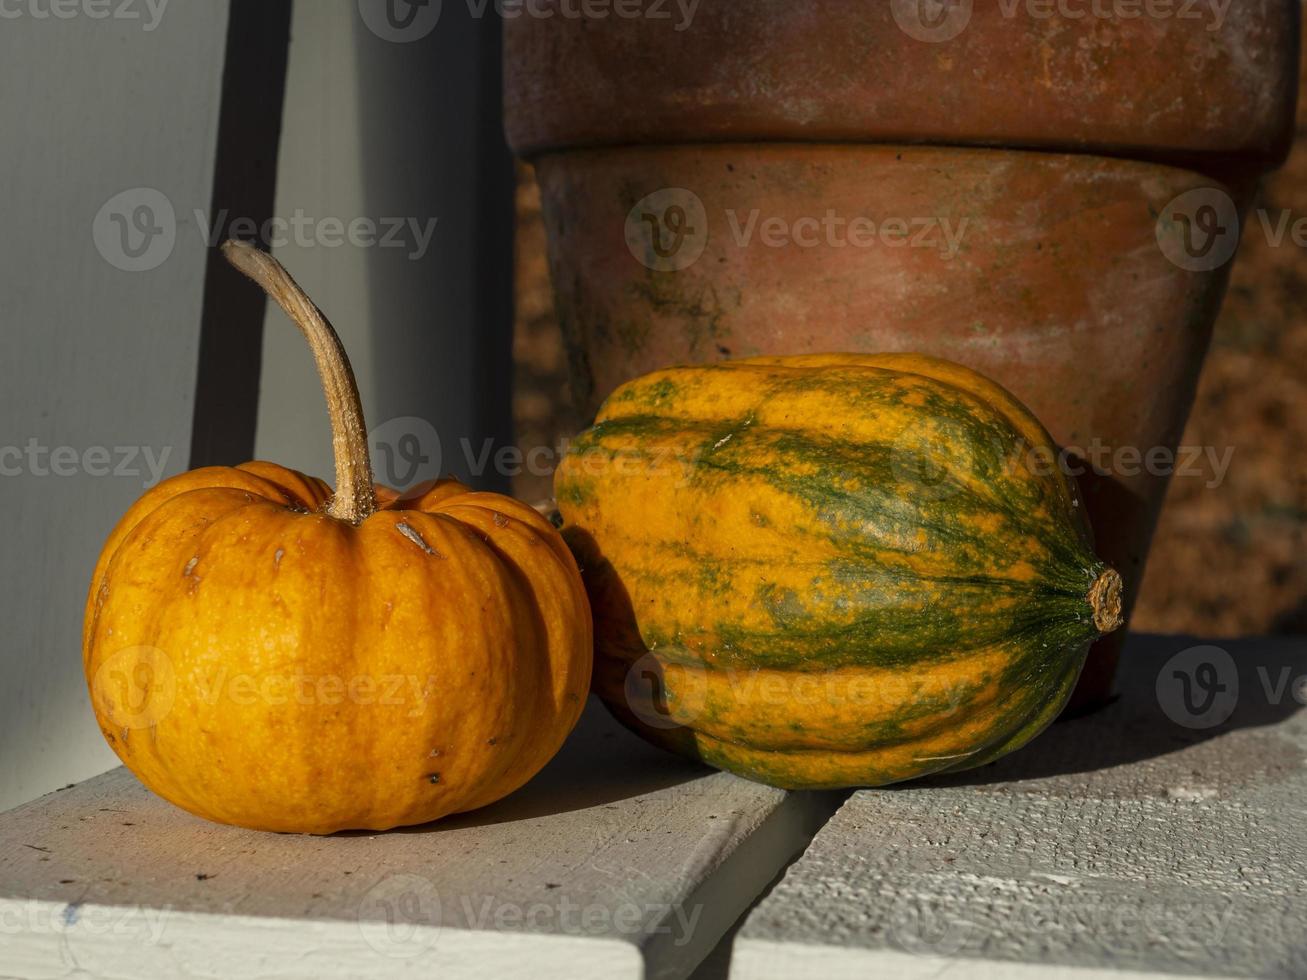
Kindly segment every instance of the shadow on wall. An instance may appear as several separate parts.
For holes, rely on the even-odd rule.
[[[396,18],[395,4],[381,3],[354,18],[354,42],[362,107],[360,151],[366,214],[411,222],[406,248],[373,248],[366,251],[374,376],[359,380],[377,405],[371,425],[407,415],[429,421],[439,433],[443,470],[482,489],[507,491],[510,477],[486,461],[485,449],[511,445],[513,221],[514,171],[502,132],[500,22],[492,5],[478,18],[462,3],[410,9],[418,18],[436,14],[435,26]],[[386,459],[377,459],[378,481],[387,482]]]

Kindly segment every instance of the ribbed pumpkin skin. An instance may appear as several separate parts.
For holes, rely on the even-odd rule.
[[[1002,387],[959,365],[914,355],[808,355],[753,359],[657,372],[624,385],[603,405],[595,425],[573,443],[555,478],[565,537],[579,560],[596,617],[595,689],[620,719],[653,741],[735,773],[785,788],[873,786],[982,764],[1023,745],[1054,718],[1069,697],[1091,640],[1114,623],[1119,579],[1096,559],[1074,485],[1051,464],[1057,450],[1038,421]],[[1103,610],[1097,624],[1089,594],[1096,584]]]
[[[591,615],[575,562],[551,525],[531,507],[506,497],[473,491],[449,479],[402,495],[378,486],[378,509],[357,526],[321,512],[332,495],[326,483],[269,462],[193,470],[163,482],[137,501],[112,532],[94,572],[85,614],[83,662],[96,719],[112,749],[145,785],[165,799],[206,819],[262,830],[317,834],[418,824],[489,804],[522,786],[553,756],[580,716],[591,671]]]

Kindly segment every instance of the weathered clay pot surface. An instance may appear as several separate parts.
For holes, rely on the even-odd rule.
[[[1224,195],[1208,178],[1165,166],[1084,155],[894,146],[740,144],[629,148],[546,155],[537,161],[559,317],[569,345],[574,393],[587,415],[622,381],[668,365],[750,355],[812,351],[920,351],[963,362],[1002,382],[1030,406],[1063,446],[1139,450],[1177,446],[1226,279],[1227,262],[1197,272],[1168,258],[1184,228],[1158,218],[1185,191]],[[1105,472],[1080,479],[1101,552],[1127,579],[1127,608],[1137,592],[1148,544],[1165,491],[1166,478],[1108,458]],[[1121,636],[1100,643],[1086,669],[1081,695],[1101,698],[1111,680]]]
[[[750,139],[974,144],[1076,149],[1223,167],[1214,157],[1227,157],[1254,171],[1281,161],[1292,138],[1299,0],[1236,0],[1145,4],[1034,0],[747,0],[704,0],[691,4],[641,5],[660,16],[567,16],[576,0],[536,0],[537,14],[505,20],[507,130],[514,149],[525,156],[560,147]]]

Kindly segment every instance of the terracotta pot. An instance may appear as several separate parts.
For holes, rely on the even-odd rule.
[[[1299,38],[1299,0],[1230,0],[1222,13],[1206,0],[1146,0],[1160,14],[1148,17],[1143,0],[702,0],[688,19],[677,2],[638,4],[649,16],[575,17],[578,0],[532,0],[537,13],[505,22],[506,127],[511,145],[522,155],[582,146],[736,140],[924,142],[1079,149],[1218,168],[1229,162],[1266,170],[1282,161],[1292,140]]]
[[[1234,0],[1220,30],[1205,32],[1181,20],[1012,23],[977,4],[963,33],[936,45],[913,38],[894,19],[903,4],[754,2],[703,0],[693,27],[680,33],[636,21],[517,20],[507,24],[508,130],[516,149],[535,154],[558,310],[568,344],[575,400],[585,417],[622,381],[665,365],[763,353],[918,350],[967,363],[1006,385],[1033,409],[1063,446],[1109,453],[1080,477],[1101,554],[1124,575],[1131,606],[1168,481],[1164,453],[1174,450],[1184,428],[1255,174],[1283,157],[1291,131],[1296,74],[1297,0]],[[1099,702],[1109,694],[1124,630],[1093,649],[1072,707]],[[1081,150],[1076,154],[897,144],[903,139],[931,143],[1002,143]],[[1124,150],[1152,162],[1105,156]]]

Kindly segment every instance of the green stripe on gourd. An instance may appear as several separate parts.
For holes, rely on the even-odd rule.
[[[1056,453],[1044,430],[1011,396],[966,368],[909,355],[751,360],[661,372],[618,389],[593,427],[574,441],[556,477],[556,495],[596,611],[596,690],[623,720],[652,740],[746,775],[788,786],[872,785],[978,763],[1018,747],[1046,725],[1066,701],[1091,640],[1119,621],[1119,577],[1095,559],[1075,489],[1061,473],[1031,467]],[[805,703],[804,685],[823,677],[875,680],[867,699]],[[628,682],[631,665],[651,656],[664,674],[663,691],[641,693]],[[780,694],[764,699],[738,680],[762,675]],[[648,724],[661,703],[665,724]]]

